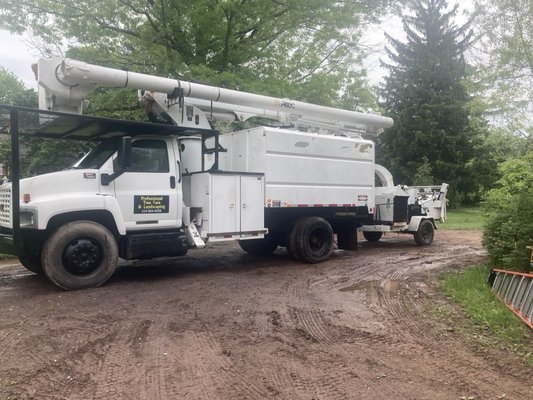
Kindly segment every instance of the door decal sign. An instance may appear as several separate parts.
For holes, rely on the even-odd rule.
[[[163,213],[169,213],[169,195],[134,195],[134,214],[140,214]]]

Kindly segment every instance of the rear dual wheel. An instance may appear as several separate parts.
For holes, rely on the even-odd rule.
[[[333,248],[334,236],[331,225],[325,220],[319,217],[305,217],[296,221],[289,235],[287,246],[289,252],[293,258],[310,263],[319,263],[329,259]]]

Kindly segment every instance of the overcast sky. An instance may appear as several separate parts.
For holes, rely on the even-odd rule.
[[[1,66],[12,72],[24,82],[26,86],[36,88],[36,84],[34,76],[30,66],[40,57],[37,51],[30,48],[29,44],[19,35],[13,35],[6,31],[0,29],[0,43],[2,44],[0,47],[0,66]]]
[[[32,63],[36,62],[40,55],[38,51],[31,47],[30,40],[21,36],[12,34],[0,29],[0,65],[15,74],[27,87],[36,88],[37,86],[31,67]],[[365,44],[375,46],[376,51],[372,52],[365,62],[365,67],[368,71],[369,79],[372,85],[378,84],[386,72],[379,67],[379,58],[383,56],[383,48],[385,40],[383,33],[384,30],[394,37],[403,37],[403,32],[400,19],[397,17],[389,17],[383,24],[365,35],[364,40]],[[472,0],[463,0],[461,3],[461,9],[471,9]],[[467,19],[463,16],[459,14],[458,21],[459,25]]]

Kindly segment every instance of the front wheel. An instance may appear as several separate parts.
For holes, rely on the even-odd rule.
[[[109,230],[100,224],[90,221],[75,221],[59,227],[46,241],[42,251],[42,261],[44,273],[53,283],[66,290],[73,290],[99,286],[109,279],[115,270],[118,258],[118,250],[116,240]]]
[[[429,220],[423,220],[420,224],[418,230],[414,235],[415,242],[419,245],[428,245],[432,243],[434,238],[434,228],[433,223]]]

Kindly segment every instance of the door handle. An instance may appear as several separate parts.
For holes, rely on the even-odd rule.
[[[176,187],[176,180],[175,176],[171,176],[170,179],[170,187],[173,189],[177,188]]]

